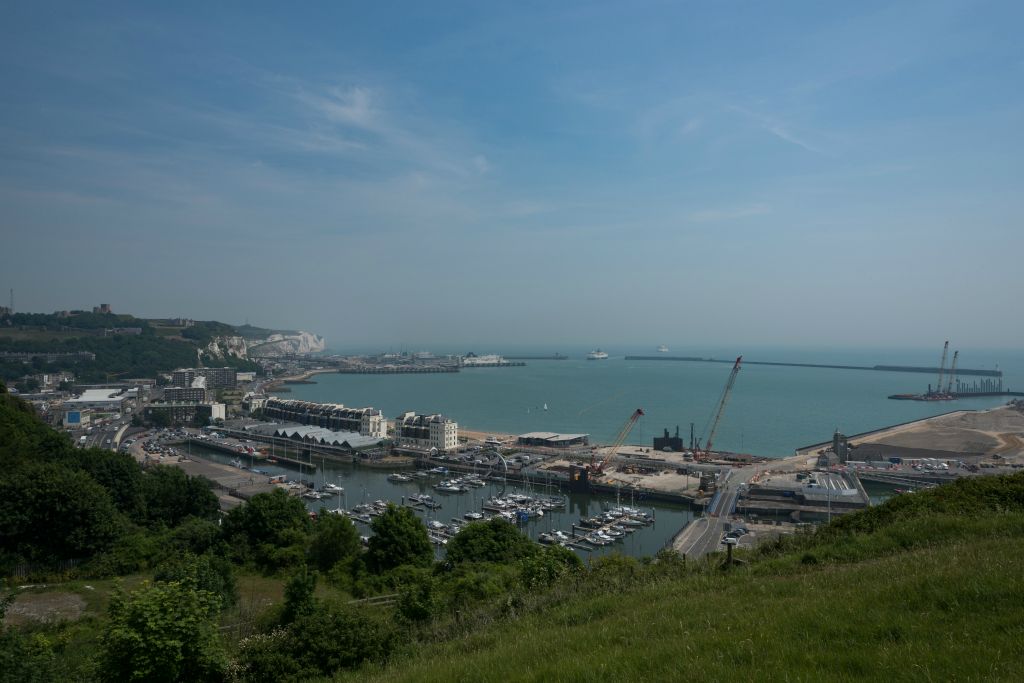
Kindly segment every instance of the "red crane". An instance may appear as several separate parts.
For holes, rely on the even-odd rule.
[[[736,359],[721,396],[702,451],[698,447],[697,451],[698,455],[705,455],[711,452],[714,438],[725,408],[741,366],[742,356]]]
[[[620,430],[607,454],[600,463],[595,464],[596,452],[596,448],[591,454],[590,471],[596,474],[602,473],[604,469],[625,441],[636,422],[644,415],[643,409],[638,408],[632,414]]]

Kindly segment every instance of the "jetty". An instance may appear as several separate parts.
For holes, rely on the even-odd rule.
[[[837,369],[886,372],[923,373],[936,374],[940,372],[940,368],[935,367],[879,365],[869,366],[834,364],[822,364],[789,362],[751,361],[744,358],[743,365],[752,365],[830,369]],[[660,356],[627,355],[624,360],[631,361],[673,361],[733,364],[735,360],[682,356]],[[957,375],[966,375],[1001,378],[1003,374],[1001,370],[974,369],[957,368]]]

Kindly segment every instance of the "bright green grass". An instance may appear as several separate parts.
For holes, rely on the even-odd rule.
[[[454,641],[422,647],[383,671],[352,674],[338,680],[423,681],[492,681],[777,680],[800,681],[841,680],[1024,680],[1024,543],[1019,514],[977,520],[980,537],[964,536],[967,528],[947,529],[921,546],[865,560],[867,556],[890,550],[888,540],[872,549],[850,552],[859,561],[812,565],[801,564],[802,555],[789,556],[727,575],[716,570],[620,593],[581,597],[522,619],[503,622]]]

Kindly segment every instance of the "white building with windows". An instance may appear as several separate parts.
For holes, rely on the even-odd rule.
[[[400,445],[410,446],[427,449],[435,449],[439,452],[451,452],[458,449],[458,423],[441,414],[427,415],[420,415],[410,411],[399,416],[395,419],[394,432],[394,439]]]

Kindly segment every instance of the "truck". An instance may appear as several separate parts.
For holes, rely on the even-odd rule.
[[[79,439],[79,443],[80,447],[85,445],[87,441],[87,437],[83,434]]]

